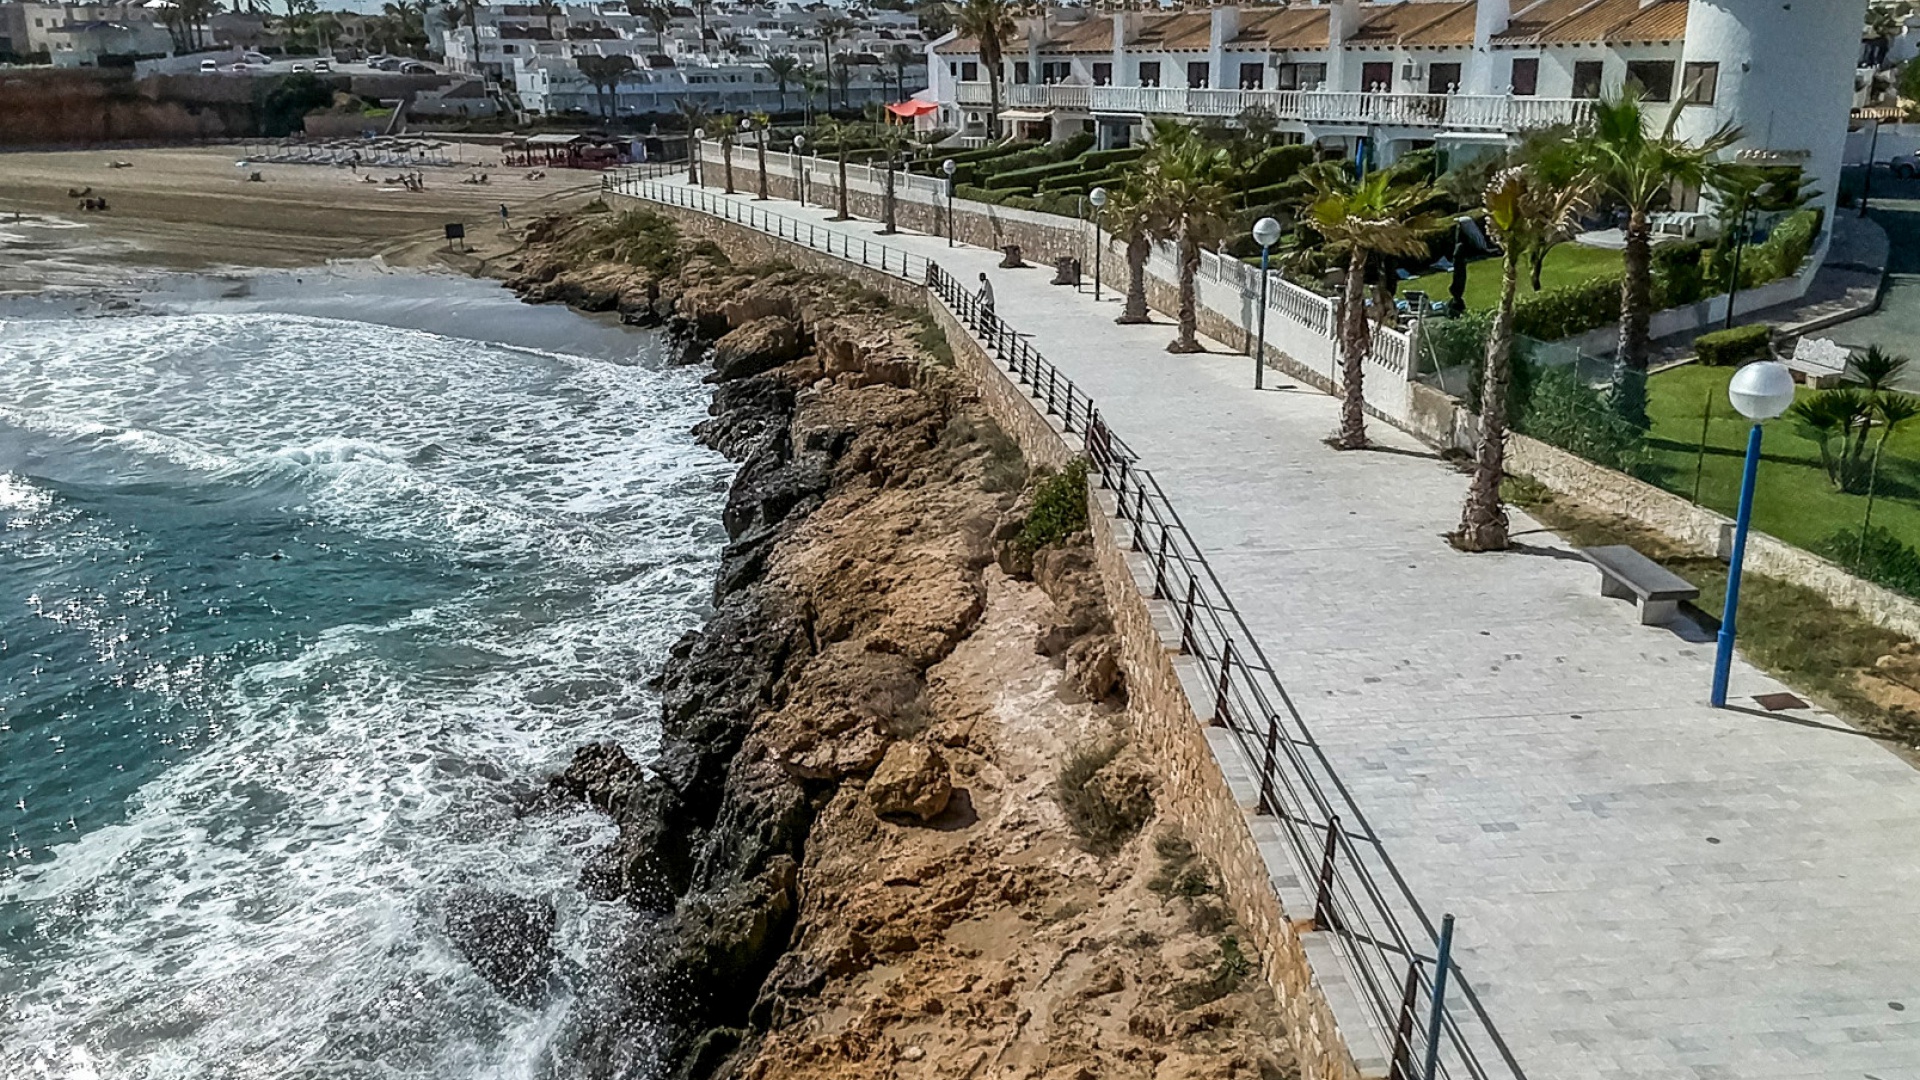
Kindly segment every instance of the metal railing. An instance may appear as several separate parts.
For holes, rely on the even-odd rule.
[[[1389,1054],[1393,1080],[1420,1077],[1430,1044],[1436,1052],[1435,1076],[1482,1080],[1521,1073],[1502,1052],[1499,1069],[1489,1070],[1453,1008],[1442,1008],[1437,1041],[1429,1042],[1436,960],[1405,928],[1409,919],[1420,924],[1429,943],[1435,932],[1375,837],[1368,832],[1359,813],[1233,603],[1157,481],[1106,423],[1092,400],[962,284],[933,263],[926,285],[1050,415],[1060,417],[1068,435],[1079,435],[1081,447],[1131,529],[1131,548],[1147,556],[1155,598],[1172,605],[1183,651],[1200,665],[1213,696],[1212,722],[1227,728],[1260,779],[1259,810],[1279,823],[1293,871],[1313,894],[1313,928],[1333,933],[1356,996],[1367,1010],[1367,1021]],[[1476,1007],[1472,1020],[1483,1033],[1492,1027]],[[1379,884],[1376,868],[1390,884]]]
[[[630,195],[713,214],[833,255],[920,281],[982,344],[988,353],[1077,442],[1130,529],[1131,548],[1146,558],[1155,598],[1172,607],[1183,654],[1194,659],[1211,693],[1211,721],[1227,730],[1258,778],[1258,811],[1278,824],[1289,866],[1312,901],[1312,928],[1329,934],[1369,1028],[1389,1056],[1390,1080],[1440,1077],[1476,1080],[1523,1076],[1475,1000],[1435,1008],[1438,934],[1359,810],[1204,555],[1157,481],[1106,422],[1093,400],[992,309],[936,263],[880,243],[858,240],[724,197],[638,177],[616,183]]]
[[[603,185],[609,191],[696,211],[727,220],[916,284],[924,283],[930,263],[927,259],[883,243],[849,235],[820,223],[799,219],[700,188],[662,182],[653,177],[685,169],[685,164],[676,164],[647,175],[628,175],[626,170]]]

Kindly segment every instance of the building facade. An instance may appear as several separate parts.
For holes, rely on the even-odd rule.
[[[1298,0],[1286,6],[1151,13],[1055,10],[1021,21],[1019,37],[1003,47],[1001,125],[1005,134],[1056,139],[1091,131],[1105,147],[1138,140],[1153,117],[1233,122],[1251,108],[1265,111],[1280,131],[1341,153],[1384,163],[1419,147],[1506,146],[1523,130],[1588,119],[1594,101],[1634,83],[1661,119],[1678,106],[1682,131],[1695,137],[1732,123],[1745,133],[1736,153],[1751,161],[1803,165],[1830,202],[1835,192],[1858,64],[1866,0],[1515,0]],[[975,42],[950,35],[928,51],[930,83],[943,124],[984,140],[990,90]]]

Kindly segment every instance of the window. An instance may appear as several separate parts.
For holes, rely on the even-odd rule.
[[[1016,61],[1013,65],[1013,83],[1018,84],[1028,84],[1031,80],[1031,69],[1028,61]]]
[[[1362,65],[1362,92],[1392,92],[1394,88],[1393,79],[1393,65],[1389,62],[1369,62]]]
[[[1190,89],[1206,88],[1210,81],[1210,64],[1206,61],[1195,61],[1187,63],[1187,84]]]
[[[1092,79],[1095,86],[1111,86],[1113,66],[1110,62],[1097,62],[1092,65]]]
[[[1159,87],[1161,78],[1161,64],[1156,61],[1140,61],[1138,67],[1138,83],[1144,87]]]
[[[961,80],[967,82],[979,82],[979,64],[975,62],[962,62],[961,67]]]
[[[1640,86],[1645,101],[1654,102],[1667,102],[1673,100],[1673,89],[1674,65],[1672,61],[1630,61],[1627,66],[1627,79],[1629,84]]]
[[[1689,62],[1685,64],[1683,82],[1683,101],[1688,104],[1714,105],[1717,95],[1718,62]]]
[[[1577,61],[1574,66],[1572,97],[1579,99],[1596,99],[1600,97],[1604,67],[1602,61]]]
[[[1265,64],[1257,63],[1241,63],[1239,70],[1239,88],[1245,90],[1256,90],[1264,88]]]
[[[957,78],[959,73],[959,66],[957,62],[950,62],[949,67],[950,71],[950,75]]]
[[[1057,83],[1067,81],[1071,75],[1071,64],[1067,62],[1047,62],[1042,64],[1042,80],[1047,83]]]
[[[1510,80],[1511,92],[1517,96],[1535,96],[1537,92],[1539,65],[1539,58],[1517,58],[1513,61]]]
[[[1462,65],[1458,63],[1433,63],[1428,67],[1428,93],[1434,95],[1442,95],[1454,92],[1461,84]]]

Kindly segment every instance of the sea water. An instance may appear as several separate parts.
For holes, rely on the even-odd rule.
[[[495,285],[441,277],[325,272],[191,286],[115,315],[43,301],[0,323],[0,1078],[567,1077],[561,1033],[598,950],[617,938],[621,907],[582,898],[573,880],[610,826],[588,812],[517,815],[517,794],[584,742],[612,737],[644,757],[657,715],[646,684],[674,640],[701,618],[719,548],[728,465],[689,436],[707,404],[697,371],[660,365],[653,337],[557,309],[524,307]],[[474,974],[441,932],[440,900],[464,884],[547,898],[557,908],[561,980],[545,1005],[515,1007]]]

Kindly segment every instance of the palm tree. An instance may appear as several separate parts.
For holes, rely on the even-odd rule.
[[[1488,336],[1481,392],[1479,439],[1474,473],[1458,531],[1449,537],[1457,548],[1471,552],[1504,550],[1509,545],[1508,520],[1499,494],[1504,472],[1504,446],[1509,423],[1507,404],[1514,342],[1514,310],[1522,264],[1537,251],[1572,236],[1590,199],[1594,181],[1581,175],[1558,185],[1535,169],[1519,165],[1496,174],[1485,192],[1486,221],[1503,248],[1501,295]]]
[[[837,213],[829,220],[844,221],[852,219],[848,211],[847,188],[847,155],[851,126],[830,117],[820,124],[820,139],[832,145],[836,153],[838,166]]]
[[[589,54],[577,57],[576,65],[580,72],[595,88],[596,96],[600,103],[603,117],[610,122],[613,118],[612,104],[609,99],[610,94],[617,98],[617,88],[636,68],[630,56],[622,54],[603,56]]]
[[[706,127],[708,120],[708,115],[703,105],[691,96],[682,95],[676,102],[687,132],[689,159],[689,183],[704,183],[703,164],[700,159],[702,149],[694,133]]]
[[[778,112],[785,113],[785,96],[789,84],[793,79],[799,66],[797,59],[790,55],[781,54],[769,57],[765,62],[766,67],[775,79],[779,101]]]
[[[987,136],[990,140],[999,138],[999,118],[1001,110],[1001,93],[1000,80],[1004,46],[1019,33],[1008,0],[966,0],[956,15],[956,27],[962,35],[976,38],[980,63],[985,67],[989,82],[989,118]]]
[[[629,10],[634,14],[643,16],[655,37],[656,52],[661,55],[665,55],[664,32],[671,27],[673,16],[672,8],[666,3],[658,2],[641,4],[634,0],[629,0]]]
[[[885,59],[893,65],[896,89],[900,97],[904,99],[907,95],[904,89],[905,73],[907,66],[922,57],[905,43],[896,43],[887,50]]]
[[[770,133],[771,117],[764,113],[755,113],[752,118],[754,126],[758,129],[756,143],[758,178],[756,199],[763,202],[769,199],[766,151]]]
[[[733,142],[736,132],[736,124],[731,116],[723,114],[713,117],[719,129],[723,160],[724,192],[729,195],[735,194],[732,155]]]
[[[842,110],[851,108],[849,91],[852,78],[851,66],[852,54],[843,50],[835,56],[837,62],[833,67],[832,76],[840,91]]]
[[[883,191],[883,221],[882,234],[891,235],[898,232],[896,221],[896,171],[905,148],[912,141],[910,135],[898,124],[886,123],[878,126],[876,137],[885,156],[886,168]]]
[[[801,67],[796,74],[796,82],[803,96],[804,123],[809,127],[814,126],[815,102],[825,85],[820,72],[809,65]]]
[[[1402,257],[1425,256],[1427,248],[1426,236],[1447,226],[1447,220],[1425,210],[1437,194],[1430,184],[1386,169],[1357,179],[1344,162],[1330,162],[1310,168],[1305,175],[1313,194],[1307,208],[1308,226],[1323,236],[1327,253],[1346,257],[1343,297],[1339,308],[1340,332],[1342,414],[1340,430],[1330,442],[1336,449],[1361,449],[1367,446],[1364,406],[1364,362],[1372,346],[1366,311],[1366,272],[1370,260],[1377,256]]]
[[[1176,244],[1179,279],[1178,336],[1166,347],[1172,353],[1192,353],[1204,351],[1197,339],[1197,299],[1196,280],[1203,245],[1216,241],[1225,230],[1233,197],[1228,184],[1232,170],[1228,152],[1196,136],[1191,129],[1173,120],[1155,123],[1154,143],[1141,171],[1145,200],[1149,203],[1151,216]]]
[[[1718,172],[1717,156],[1742,138],[1739,129],[1727,124],[1697,143],[1690,143],[1675,134],[1683,103],[1676,102],[1659,134],[1649,134],[1639,91],[1630,87],[1621,97],[1596,101],[1592,128],[1575,138],[1585,169],[1596,178],[1599,195],[1625,206],[1627,211],[1619,341],[1615,362],[1613,401],[1616,412],[1643,430],[1648,424],[1645,406],[1652,308],[1652,214],[1678,184],[1700,189],[1712,183]]]
[[[822,53],[827,70],[827,76],[830,81],[836,77],[834,61],[835,57],[834,45],[853,28],[853,24],[845,18],[837,16],[831,16],[820,20],[814,26],[814,34],[822,43]],[[844,64],[845,54],[840,54]],[[843,95],[842,107],[846,103]]]
[[[536,0],[534,6],[545,22],[550,37],[557,40],[558,35],[554,28],[554,19],[564,13],[563,9],[558,0]]]
[[[1141,185],[1131,183],[1110,195],[1110,200],[1102,215],[1106,228],[1115,236],[1124,241],[1128,281],[1122,313],[1114,321],[1121,324],[1145,324],[1151,321],[1145,288],[1145,270],[1160,226],[1153,203],[1146,197]]]

